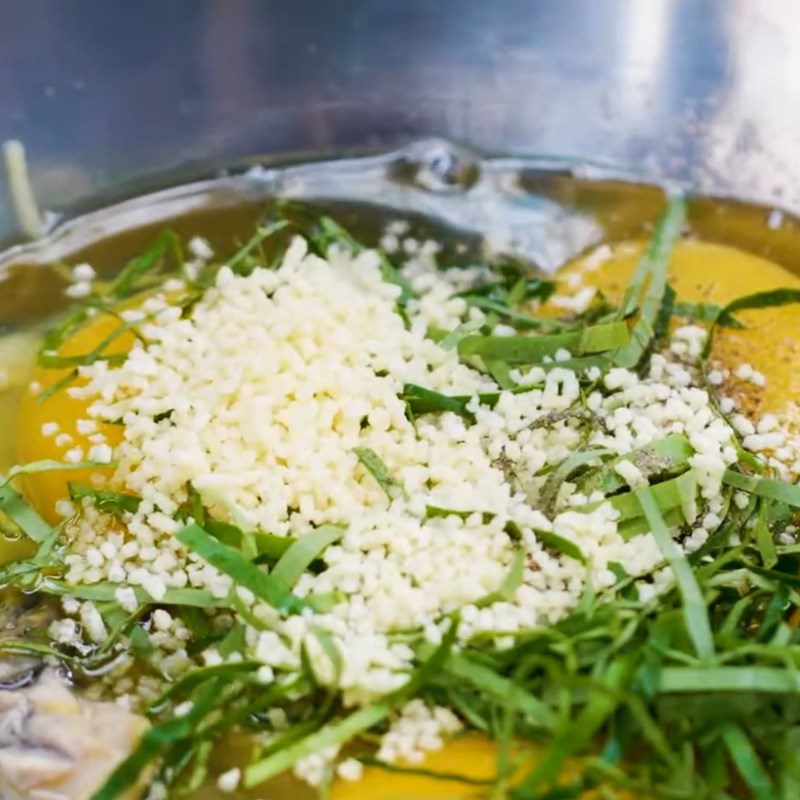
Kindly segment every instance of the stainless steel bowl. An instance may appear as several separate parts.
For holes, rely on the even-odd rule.
[[[35,195],[42,206],[60,213],[205,174],[233,164],[387,149],[421,137],[439,136],[483,151],[516,155],[553,154],[582,162],[609,163],[648,179],[675,178],[707,191],[800,209],[800,4],[795,0],[559,0],[404,0],[306,0],[291,3],[260,0],[141,0],[135,3],[0,0],[0,139],[18,139],[26,145]],[[7,202],[0,207],[0,238],[8,240],[18,229]]]

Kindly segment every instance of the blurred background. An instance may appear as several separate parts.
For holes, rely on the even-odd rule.
[[[42,207],[60,211],[215,172],[222,167],[391,148],[420,137],[439,136],[489,153],[549,154],[616,164],[648,179],[677,178],[699,188],[800,210],[800,2],[793,0],[437,0],[137,0],[136,4],[101,0],[0,0],[0,140],[18,139],[26,146],[34,191]],[[14,232],[6,198],[0,201],[0,238]]]

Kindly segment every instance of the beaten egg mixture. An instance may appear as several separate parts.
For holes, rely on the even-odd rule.
[[[47,460],[66,462],[102,461],[126,439],[126,425],[100,421],[90,408],[97,398],[61,390],[41,402],[41,393],[66,378],[70,370],[34,366],[33,340],[27,337],[2,343],[2,357],[8,361],[5,370],[16,385],[5,391],[2,436],[6,471],[11,461],[7,443],[14,442],[13,464]],[[795,354],[800,338],[800,306],[792,306],[739,312],[743,328],[719,328],[710,359],[714,368],[710,379],[723,397],[731,397],[753,420],[776,414],[783,424],[794,425],[800,393],[800,369],[796,369]],[[333,782],[330,796],[336,800],[387,800],[399,797],[475,797],[476,787],[446,779],[447,772],[479,780],[493,777],[498,753],[490,740],[479,733],[460,733],[446,726],[432,727],[432,744],[422,761],[398,762],[422,770],[420,774],[393,773],[371,765],[357,770],[360,781],[347,780],[346,769]],[[681,300],[722,305],[740,296],[779,287],[800,287],[800,279],[776,264],[754,255],[719,244],[685,240],[676,244],[669,261],[669,279]],[[603,247],[567,265],[559,275],[559,295],[569,297],[589,287],[601,290],[612,302],[619,302],[645,246],[636,242]],[[64,517],[64,504],[70,502],[69,482],[101,487],[111,485],[115,467],[95,466],[33,473],[22,478],[23,493],[47,522],[57,525]],[[120,326],[118,317],[100,314],[72,333],[59,349],[58,356],[78,355],[93,351]],[[137,343],[137,335],[132,329],[114,339],[105,352],[109,354],[127,354]],[[28,542],[0,540],[0,564],[25,554]],[[246,796],[296,796],[296,787],[282,794],[280,788],[255,787]],[[555,305],[544,303],[542,313],[562,313]],[[221,764],[230,767],[234,746],[229,754],[222,753]],[[435,779],[424,776],[425,769],[445,774]],[[143,300],[135,298],[127,306],[135,310]],[[71,385],[79,387],[88,381],[83,376]]]

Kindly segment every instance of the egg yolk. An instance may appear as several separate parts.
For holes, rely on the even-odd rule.
[[[476,782],[472,784],[442,777],[433,779],[423,775],[398,772],[388,772],[380,767],[366,767],[360,780],[353,782],[339,780],[334,783],[330,794],[331,800],[389,800],[435,798],[446,798],[450,800],[465,800],[486,795],[488,786],[481,786],[478,782],[494,780],[497,767],[497,753],[491,742],[482,734],[467,734],[453,739],[441,750],[430,753],[420,767],[437,773],[464,776]]]
[[[743,364],[749,364],[766,377],[766,386],[758,387],[732,376],[719,391],[736,399],[747,413],[755,418],[769,412],[794,421],[799,417],[796,398],[800,397],[800,370],[792,370],[796,349],[800,344],[800,304],[736,312],[736,317],[745,327],[740,329],[717,327],[711,355],[712,361],[733,371]],[[676,245],[670,259],[668,277],[679,301],[724,305],[742,296],[780,288],[800,288],[800,278],[779,265],[761,257],[723,245],[684,239]],[[571,274],[580,273],[582,285],[598,288],[613,302],[621,300],[645,247],[645,243],[624,243],[611,248],[610,257],[598,265],[593,255],[580,258],[568,265],[559,275],[567,283]]]
[[[88,409],[92,401],[74,397],[64,388],[41,400],[42,393],[70,375],[71,368],[59,369],[38,367],[32,377],[31,388],[20,401],[17,450],[19,463],[23,464],[43,459],[65,461],[69,452],[81,449],[81,461],[88,461],[91,447],[104,442],[113,447],[123,439],[123,425],[92,422]],[[68,483],[72,481],[92,485],[113,475],[113,468],[94,467],[81,469],[45,472],[24,477],[23,490],[27,498],[50,524],[55,524],[62,519],[56,509],[57,501],[69,498]],[[90,352],[121,324],[118,318],[104,314],[94,318],[70,336],[58,351],[58,356],[79,356]],[[114,340],[105,351],[109,355],[127,353],[135,342],[134,333],[126,332]],[[67,385],[77,387],[84,385],[86,380],[77,378]]]
[[[747,362],[766,376],[766,387],[758,389],[732,377],[721,391],[739,399],[751,414],[776,413],[794,420],[798,410],[796,398],[800,398],[800,370],[792,370],[796,343],[800,343],[800,305],[736,313],[744,329],[719,328],[712,357],[732,370]],[[766,259],[721,245],[682,240],[671,255],[669,278],[680,300],[724,304],[742,295],[782,287],[800,288],[800,280],[780,266]],[[20,464],[41,459],[63,460],[69,450],[80,447],[86,455],[101,433],[112,447],[121,440],[125,431],[121,425],[99,424],[94,432],[88,424],[90,399],[74,398],[63,390],[39,403],[35,395],[65,377],[70,370],[38,368],[32,380],[42,388],[27,394],[20,405],[18,432],[18,452]],[[333,800],[390,800],[398,798],[470,798],[481,792],[481,787],[450,780],[389,772],[376,767],[367,767],[360,782],[336,781],[330,794]],[[580,272],[583,284],[598,287],[613,301],[621,298],[645,245],[628,243],[612,247],[610,257],[597,266],[593,256],[579,258],[562,270],[561,278]],[[470,734],[453,739],[442,750],[429,755],[421,767],[438,772],[461,774],[479,780],[494,776],[497,751],[485,736]],[[61,519],[56,511],[57,501],[69,498],[68,481],[88,483],[111,476],[113,469],[94,468],[29,475],[22,490],[42,515],[52,524]],[[115,318],[103,314],[90,321],[67,340],[59,351],[60,355],[78,355],[89,352],[121,323]],[[136,341],[131,333],[114,340],[107,353],[125,353]],[[59,426],[53,434],[51,422]]]

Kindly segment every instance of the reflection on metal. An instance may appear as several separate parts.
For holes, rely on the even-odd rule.
[[[725,18],[725,32],[731,44],[726,81],[719,88],[714,109],[704,130],[698,131],[702,146],[698,167],[700,185],[706,188],[783,205],[797,211],[800,206],[800,47],[797,42],[800,31],[800,4],[791,0],[734,0],[728,4],[729,12]]]
[[[542,168],[571,170],[571,161],[483,158],[473,152],[439,139],[419,140],[402,149],[378,156],[315,162],[280,168],[255,167],[239,174],[191,184],[143,196],[65,222],[39,243],[10,249],[0,261],[0,269],[23,259],[40,264],[68,258],[70,253],[127,230],[167,221],[197,210],[274,198],[323,202],[379,204],[388,213],[422,215],[474,241],[490,253],[520,256],[549,273],[602,238],[604,232],[593,215],[524,188],[524,176]]]
[[[669,49],[677,7],[668,0],[647,0],[627,4],[617,18],[619,27],[618,79],[617,106],[620,120],[631,133],[645,125],[651,112],[649,99],[662,90],[660,85],[668,79],[669,71],[664,62],[665,54]]]
[[[513,154],[554,153],[573,158],[611,161],[646,178],[671,177],[714,191],[800,209],[800,6],[796,0],[513,0],[496,4],[478,0],[408,0],[400,5],[368,0],[342,5],[321,0],[293,3],[230,0],[222,17],[206,4],[139,0],[120,26],[115,8],[103,0],[85,0],[79,11],[56,0],[12,4],[0,32],[0,137],[25,141],[41,204],[63,210],[125,185],[156,185],[209,173],[220,166],[258,160],[280,161],[291,155],[378,152],[436,135],[484,152]],[[0,240],[13,231],[14,216],[0,200]]]
[[[21,142],[14,140],[3,142],[2,149],[5,169],[6,189],[16,216],[16,221],[21,232],[29,239],[37,239],[43,235],[43,226],[29,178],[25,149]]]

